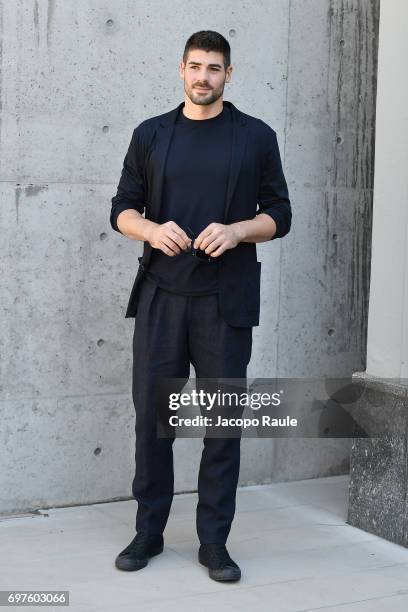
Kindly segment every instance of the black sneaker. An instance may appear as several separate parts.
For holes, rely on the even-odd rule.
[[[128,571],[133,571],[140,570],[148,564],[148,559],[163,552],[163,536],[160,534],[152,535],[141,533],[137,533],[131,543],[116,557],[115,564],[118,569]]]
[[[200,563],[209,569],[209,575],[213,580],[220,581],[231,582],[240,580],[241,576],[241,571],[238,565],[233,561],[229,555],[225,545],[221,544],[200,544],[198,559]]]

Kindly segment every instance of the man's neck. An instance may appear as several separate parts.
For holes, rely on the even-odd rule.
[[[202,105],[194,104],[186,95],[185,99],[185,103],[182,109],[183,115],[190,119],[198,120],[202,120],[209,119],[215,117],[222,112],[223,108],[223,102],[222,98],[217,99],[213,104],[207,105]]]

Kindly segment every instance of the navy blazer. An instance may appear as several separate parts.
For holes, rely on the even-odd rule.
[[[278,230],[271,240],[285,236],[290,231],[292,214],[286,181],[284,175],[275,131],[263,121],[239,111],[231,102],[223,101],[231,109],[232,123],[232,150],[223,223],[228,224],[243,220],[253,219],[258,213],[268,213],[275,221]],[[123,210],[134,209],[145,215],[147,219],[158,222],[162,196],[165,162],[176,119],[183,106],[183,102],[169,112],[144,120],[134,129],[125,159],[116,195],[111,200],[110,224],[114,230],[120,231],[117,226],[117,217]],[[226,250],[219,258],[218,297],[220,313],[228,324],[237,327],[259,326],[260,302],[260,284],[261,262],[257,261],[256,243],[240,242],[235,248]],[[144,242],[143,256],[139,258],[139,266],[130,296],[125,318],[136,316],[140,283],[148,267],[153,249],[148,242]]]

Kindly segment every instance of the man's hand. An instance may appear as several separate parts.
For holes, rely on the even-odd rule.
[[[162,224],[156,224],[148,231],[147,239],[152,247],[160,250],[167,255],[174,256],[178,254],[190,246],[191,240],[183,230],[173,221],[169,221]]]
[[[206,254],[211,255],[211,257],[218,257],[228,249],[234,248],[244,237],[243,231],[239,223],[235,223],[230,225],[226,225],[219,223],[211,223],[196,238],[193,247],[199,249],[204,250]]]

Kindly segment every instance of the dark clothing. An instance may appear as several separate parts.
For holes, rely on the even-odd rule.
[[[157,404],[155,390],[163,377],[188,380],[191,362],[195,370],[198,388],[203,379],[245,379],[252,348],[252,327],[259,324],[261,263],[257,261],[256,244],[241,242],[235,248],[227,250],[214,263],[198,262],[186,253],[173,257],[158,253],[146,241],[125,317],[135,317],[133,344],[133,398],[136,414],[136,470],[131,492],[138,503],[136,532],[163,534],[172,504],[174,482],[173,461],[173,438],[157,437]],[[291,225],[291,208],[275,133],[265,122],[240,112],[232,103],[224,101],[223,113],[211,120],[199,121],[186,120],[181,115],[184,102],[168,113],[143,121],[134,131],[124,162],[116,196],[112,198],[110,225],[118,232],[117,217],[124,210],[133,208],[158,224],[169,218],[183,227],[188,224],[196,235],[210,223],[216,221],[226,224],[253,218],[260,213],[266,213],[276,221],[277,231],[273,238],[282,237],[288,233]],[[240,467],[240,437],[217,438],[205,435],[198,480],[197,533],[202,544],[226,543],[235,511],[236,492]],[[185,295],[174,291],[212,290],[217,293],[205,295]],[[148,272],[162,277],[163,287],[147,277]]]
[[[224,105],[230,109],[232,121],[232,153],[222,223],[227,224],[254,218],[256,214],[266,213],[276,221],[277,231],[272,239],[284,237],[290,230],[292,213],[275,131],[261,120],[241,112],[230,102],[224,100]],[[148,219],[158,223],[163,202],[163,192],[166,160],[178,116],[184,105],[183,101],[178,107],[167,113],[145,120],[135,129],[126,155],[116,195],[112,199],[110,222],[113,229],[118,231],[117,216],[125,209],[136,209]],[[226,250],[218,260],[218,301],[220,312],[225,322],[234,327],[248,327],[259,325],[260,303],[260,284],[261,262],[257,261],[256,242],[240,242],[235,248]],[[138,305],[140,283],[150,266],[153,250],[149,242],[144,242],[144,248],[125,314],[126,318],[136,316]]]
[[[136,414],[136,470],[131,492],[138,503],[135,527],[137,531],[152,534],[161,534],[165,529],[172,503],[174,488],[173,453],[173,438],[157,437],[157,403],[153,400],[160,377],[189,380],[190,361],[195,369],[198,386],[201,378],[245,378],[252,351],[252,328],[233,328],[224,321],[218,310],[217,295],[199,296],[184,296],[167,292],[145,277],[142,281],[139,305],[135,321],[133,341],[133,398]],[[226,543],[235,512],[236,492],[240,468],[240,437],[223,438],[205,437],[198,478],[197,533],[201,543]]]
[[[226,194],[232,142],[231,111],[226,105],[220,114],[213,118],[202,120],[189,119],[181,111],[176,123],[166,162],[163,191],[163,200],[158,222],[175,221],[182,229],[191,228],[195,237],[212,222],[222,222]],[[159,249],[153,249],[152,257],[146,275],[166,290],[185,295],[203,295],[216,293],[218,289],[218,257],[207,263],[182,251],[177,255],[169,256]]]

